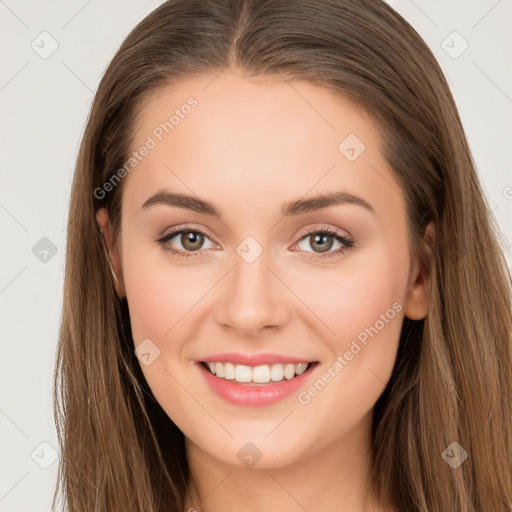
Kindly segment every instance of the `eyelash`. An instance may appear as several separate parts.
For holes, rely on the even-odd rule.
[[[298,243],[312,234],[326,234],[331,236],[341,243],[343,247],[331,252],[319,253],[311,252],[310,259],[323,259],[336,256],[343,254],[346,250],[354,247],[354,240],[350,237],[340,235],[337,231],[329,227],[325,226],[318,228],[312,228],[301,234]],[[195,257],[195,253],[201,252],[201,250],[195,251],[184,251],[176,249],[169,245],[166,245],[168,241],[176,236],[176,235],[188,232],[198,233],[208,238],[210,238],[205,232],[199,229],[187,226],[170,232],[155,241],[161,245],[164,251],[167,251],[175,255],[180,258],[191,258]]]

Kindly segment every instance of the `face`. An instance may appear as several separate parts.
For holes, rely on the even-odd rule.
[[[213,458],[235,466],[247,465],[247,456],[259,454],[258,467],[284,466],[342,442],[369,425],[373,407],[388,382],[394,364],[404,315],[416,319],[425,316],[425,286],[408,249],[408,233],[403,192],[381,153],[380,138],[373,119],[349,103],[308,82],[287,83],[272,79],[249,80],[233,72],[193,77],[155,94],[145,105],[136,127],[133,148],[141,157],[123,181],[122,218],[119,246],[111,252],[129,307],[133,337],[144,374],[158,402],[194,446]],[[97,218],[106,225],[106,215]]]

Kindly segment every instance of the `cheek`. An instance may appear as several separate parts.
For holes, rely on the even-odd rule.
[[[182,388],[186,378],[182,364],[184,351],[197,323],[194,307],[207,292],[208,277],[166,263],[165,256],[152,251],[143,251],[134,244],[131,253],[126,242],[126,257],[123,262],[123,272],[130,315],[131,329],[135,347],[148,338],[156,347],[150,344],[151,362],[146,365],[141,358],[141,370],[156,399],[170,417],[182,428],[187,429],[186,419],[191,412],[191,404],[190,395]],[[192,386],[188,383],[186,387],[190,391]]]
[[[371,251],[352,264],[349,259],[335,271],[315,274],[306,279],[301,279],[298,293],[317,318],[315,323],[323,334],[323,341],[329,350],[331,360],[325,361],[324,372],[312,388],[303,390],[299,402],[315,409],[315,415],[329,409],[328,404],[337,403],[336,408],[341,413],[330,413],[339,423],[348,426],[369,411],[383,391],[390,377],[395,362],[403,319],[404,295],[409,265],[407,252],[399,253],[392,249],[384,250],[381,245],[379,250]]]
[[[143,339],[147,338],[164,341],[169,333],[177,324],[182,322],[193,307],[208,292],[208,283],[212,280],[202,271],[189,272],[182,267],[167,263],[166,256],[161,250],[155,251],[132,249],[127,242],[126,247],[126,257],[123,262],[123,274],[129,307],[133,338],[136,345]]]
[[[334,335],[325,329],[324,341],[330,355],[324,362],[322,371],[315,380],[299,392],[297,398],[302,416],[312,430],[311,437],[323,440],[315,445],[316,449],[327,444],[341,435],[350,431],[364,418],[368,415],[383,392],[391,376],[397,353],[403,317],[403,307],[399,301],[393,302],[389,289],[384,292],[381,288],[368,289],[360,286],[351,287],[347,282],[344,291],[331,295],[332,303],[325,299],[326,306],[324,312],[326,321],[334,331]],[[345,295],[350,289],[354,293]],[[329,304],[336,304],[335,308]]]
[[[401,258],[391,258],[381,251],[379,255],[370,253],[352,264],[350,260],[335,269],[324,269],[302,274],[300,278],[295,280],[296,285],[294,290],[308,307],[324,333],[324,338],[335,352],[341,353],[348,349],[351,341],[359,336],[364,339],[365,329],[369,328],[381,319],[381,315],[386,316],[385,320],[394,319],[397,311],[403,309],[404,292],[407,278],[408,263]],[[376,327],[381,327],[380,321]]]

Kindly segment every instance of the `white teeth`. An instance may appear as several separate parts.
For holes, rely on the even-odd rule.
[[[296,376],[303,374],[309,366],[309,363],[289,364],[284,364],[262,365],[254,367],[243,365],[237,365],[228,362],[224,363],[220,362],[208,362],[207,364],[211,373],[228,380],[234,380],[238,382],[245,383],[253,382],[263,384],[272,381],[281,381],[285,378],[289,380]]]
[[[257,383],[266,383],[270,382],[270,377],[271,371],[269,366],[267,365],[262,365],[260,366],[254,367],[252,370],[252,380]]]
[[[225,379],[229,379],[231,380],[235,378],[235,365],[231,363],[225,363],[224,366],[224,377]]]
[[[284,369],[284,376],[288,379],[290,379],[294,377],[295,375],[295,365],[291,364],[287,364]]]
[[[251,382],[252,378],[252,368],[248,366],[240,365],[236,365],[235,368],[235,373],[234,378],[237,382],[248,383],[246,382]],[[223,364],[221,363],[217,363],[217,368],[221,365]],[[217,376],[219,376],[218,374],[217,372]]]
[[[218,377],[224,377],[224,365],[221,363],[217,362],[216,365],[216,370],[215,372]]]
[[[308,363],[300,363],[296,365],[296,369],[295,371],[296,375],[300,375],[305,372],[308,366]]]
[[[273,364],[270,371],[271,380],[274,381],[279,381],[283,380],[284,374],[284,368],[282,364]]]

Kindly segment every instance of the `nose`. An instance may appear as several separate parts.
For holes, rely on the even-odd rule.
[[[265,251],[254,261],[249,263],[235,253],[233,267],[227,276],[223,285],[219,291],[222,295],[216,303],[216,321],[225,328],[230,327],[236,330],[240,336],[249,337],[257,336],[263,332],[281,327],[286,323],[289,317],[288,307],[291,301],[286,301],[284,295],[286,291],[284,286],[269,268]]]

